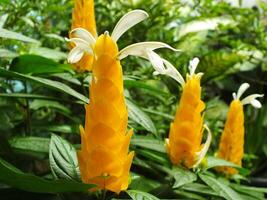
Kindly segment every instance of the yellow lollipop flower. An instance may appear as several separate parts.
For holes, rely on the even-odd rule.
[[[141,10],[135,10],[128,13],[122,17],[115,27],[110,37],[107,31],[98,37],[94,37],[90,32],[82,28],[76,28],[70,32],[74,36],[68,40],[75,44],[75,48],[72,49],[68,56],[69,63],[78,63],[86,53],[93,57],[92,72],[92,81],[90,87],[90,104],[86,105],[86,116],[85,129],[81,128],[81,141],[82,139],[81,149],[78,153],[78,157],[82,180],[86,183],[96,184],[98,189],[106,189],[117,193],[128,188],[129,173],[134,153],[132,152],[128,153],[129,143],[134,130],[127,131],[128,112],[126,107],[123,86],[123,75],[120,60],[130,55],[134,55],[148,59],[153,62],[149,56],[152,51],[158,48],[167,48],[172,49],[169,45],[159,42],[144,42],[131,45],[119,51],[117,45],[117,41],[125,31],[148,17],[147,13]]]
[[[171,162],[176,165],[182,165],[188,168],[190,168],[198,166],[206,154],[208,149],[211,142],[211,134],[209,130],[206,126],[203,126],[203,118],[202,113],[205,107],[204,103],[201,99],[201,90],[200,81],[202,73],[195,74],[195,70],[199,62],[199,58],[194,58],[190,63],[189,68],[190,72],[187,76],[186,82],[182,77],[178,71],[169,63],[165,60],[161,61],[166,64],[166,68],[161,71],[157,70],[154,74],[164,74],[168,75],[173,78],[177,81],[182,85],[183,89],[179,105],[176,112],[175,118],[170,127],[169,137],[166,141],[167,152],[168,152]],[[208,129],[208,137],[206,143],[202,145],[203,127]]]
[[[244,118],[243,105],[247,104],[251,104],[254,108],[260,108],[261,104],[256,98],[264,96],[259,94],[254,94],[247,97],[242,100],[240,98],[244,92],[248,89],[249,85],[248,83],[243,83],[240,87],[237,93],[233,93],[233,101],[231,102],[223,132],[221,137],[219,146],[218,157],[224,159],[240,166],[242,166],[242,160],[244,152],[244,131],[245,133],[244,124]],[[237,173],[236,169],[229,167],[220,167],[216,169],[228,175],[233,175]]]

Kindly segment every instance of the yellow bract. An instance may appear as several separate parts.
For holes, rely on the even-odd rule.
[[[94,10],[94,0],[76,0],[74,8],[72,14],[72,23],[71,30],[72,30],[76,28],[83,28],[90,32],[94,37],[97,37],[97,33],[96,26]],[[90,54],[85,54],[79,62],[75,63],[75,69],[80,72],[89,71],[91,71],[92,68],[93,56],[89,55]],[[74,44],[70,45],[73,49],[74,45]],[[72,38],[72,35],[70,35],[70,38]]]
[[[169,135],[169,139],[167,143],[167,150],[169,154],[171,162],[176,165],[183,165],[189,168],[193,167],[197,160],[196,154],[201,150],[201,145],[203,129],[203,118],[201,114],[205,107],[204,103],[201,99],[201,95],[200,76],[193,74],[192,76],[188,76],[186,82],[183,87],[183,90],[179,105],[177,109],[174,121],[171,124]]]
[[[219,146],[218,157],[224,159],[240,166],[242,165],[242,161],[244,149],[243,150],[244,142],[244,120],[243,105],[241,101],[237,99],[232,101],[227,115],[227,119],[225,125],[224,130],[221,137]],[[216,169],[226,174],[231,175],[236,174],[237,170],[233,168],[229,167],[221,167]]]
[[[78,157],[82,180],[86,183],[96,184],[98,189],[106,189],[118,193],[123,190],[127,190],[129,179],[129,172],[133,157],[134,152],[128,153],[129,143],[134,130],[130,130],[126,135],[127,129],[128,117],[123,90],[123,79],[122,68],[119,60],[115,59],[118,54],[118,49],[117,45],[108,34],[103,34],[98,38],[94,47],[95,58],[93,62],[92,75],[92,82],[90,88],[90,104],[86,105],[86,114],[85,131],[81,126],[81,137],[82,141],[81,146],[81,151],[78,152]]]

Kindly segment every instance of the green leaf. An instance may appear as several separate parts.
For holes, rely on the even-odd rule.
[[[6,184],[19,189],[28,191],[32,192],[43,193],[53,193],[76,192],[87,192],[88,190],[89,189],[94,187],[94,185],[85,184],[72,181],[58,180],[47,180],[43,178],[30,174],[21,172],[20,170],[16,168],[12,165],[0,158],[0,181]]]
[[[144,112],[136,105],[128,99],[126,99],[127,107],[128,107],[129,117],[131,119],[135,122],[140,125],[148,131],[153,133],[156,134],[157,132],[154,124],[150,117]]]
[[[67,99],[57,98],[44,95],[35,94],[23,93],[0,93],[0,97],[15,98],[19,98],[36,99],[42,99],[49,100],[62,101],[74,103],[83,104],[82,102],[78,101],[70,101]]]
[[[57,50],[44,47],[33,47],[30,49],[30,53],[33,54],[41,56],[49,59],[58,60],[62,60],[67,58],[67,54]]]
[[[2,49],[1,47],[0,52],[0,57],[3,58],[13,58],[18,56],[18,54],[12,51],[6,49]]]
[[[166,148],[165,150],[164,142],[163,142],[160,140],[155,139],[151,138],[149,138],[141,136],[135,136],[135,137],[131,139],[131,145],[137,146],[148,149],[156,151],[163,153],[166,153]]]
[[[134,200],[159,200],[158,198],[148,193],[136,190],[127,190],[126,193]]]
[[[221,182],[221,181],[216,179],[212,177],[207,175],[199,174],[199,176],[203,182],[204,182],[209,186],[216,192],[221,196],[228,200],[242,200],[238,193],[237,193],[227,185],[226,184]]]
[[[21,55],[23,56],[16,57],[12,62],[10,68],[10,70],[15,71],[19,73],[26,74],[45,74],[58,73],[72,70],[72,66],[65,64],[60,64],[50,59],[41,56],[35,55]]]
[[[131,182],[129,188],[136,190],[141,190],[145,192],[151,191],[152,190],[158,188],[161,184],[156,180],[149,179],[141,175],[137,174],[131,173]]]
[[[60,82],[47,79],[33,76],[21,74],[16,72],[14,72],[1,68],[0,69],[0,76],[16,79],[26,80],[35,82],[43,85],[50,88],[70,95],[84,102],[84,103],[88,103],[89,101],[89,99],[83,95],[77,92],[68,86]]]
[[[236,169],[243,175],[247,175],[251,172],[250,171],[235,164],[225,160],[211,156],[208,156],[207,159],[207,165],[206,169],[208,169],[216,167],[223,166],[232,167]]]
[[[139,154],[147,158],[148,159],[155,161],[163,165],[169,165],[169,163],[170,163],[168,158],[166,154],[167,153],[162,153],[150,150],[144,149],[136,149],[137,154]]]
[[[183,169],[181,168],[177,168],[177,167],[172,170],[173,172],[173,176],[175,180],[175,182],[173,186],[173,188],[177,188],[189,183],[191,183],[197,180],[197,178],[196,174],[188,170]]]
[[[50,140],[49,138],[35,137],[14,137],[9,140],[10,147],[21,150],[37,152],[44,153],[48,153]]]
[[[196,193],[195,192],[202,194],[205,194],[211,196],[211,195],[214,196],[220,196],[220,195],[209,187],[203,184],[197,183],[188,183],[190,184],[186,184],[180,188],[186,191],[192,192]]]
[[[136,88],[140,89],[140,88],[155,92],[162,95],[169,95],[169,94],[161,89],[158,88],[150,85],[141,81],[132,80],[126,79],[128,80],[124,80],[124,84],[126,88]]]
[[[10,39],[20,40],[20,41],[32,43],[38,43],[40,42],[36,40],[26,36],[22,35],[22,34],[11,31],[1,28],[0,29],[0,37]]]
[[[71,114],[71,113],[70,109],[56,101],[44,100],[38,99],[33,100],[30,104],[30,109],[37,110],[41,108],[53,108],[61,111],[67,114]]]
[[[256,187],[248,186],[241,185],[232,183],[232,184],[229,185],[232,187],[232,188],[240,193],[241,193],[247,196],[254,197],[252,198],[262,200],[266,199],[264,197],[264,193],[267,193],[267,188]]]
[[[50,161],[50,165],[53,175],[57,178],[67,179],[70,180],[80,180],[80,173],[78,161],[76,151],[74,147],[68,142],[62,138],[58,136],[53,134],[51,138],[50,144],[49,157]]]

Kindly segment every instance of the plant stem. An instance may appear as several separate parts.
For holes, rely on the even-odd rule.
[[[31,134],[31,115],[29,105],[29,99],[26,98],[25,101],[26,99],[26,107],[25,105],[26,111],[26,134],[32,135]],[[27,83],[25,82],[24,81],[25,93],[28,93]]]

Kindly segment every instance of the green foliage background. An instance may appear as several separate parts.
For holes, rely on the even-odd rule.
[[[80,141],[78,126],[84,123],[85,114],[83,105],[88,99],[88,86],[90,79],[90,73],[82,74],[76,73],[66,61],[68,46],[64,39],[68,34],[70,26],[73,1],[63,0],[30,1],[24,0],[0,0],[0,141],[0,194],[4,197],[10,198],[20,194],[27,195],[28,199],[33,199],[37,196],[31,192],[52,193],[86,191],[89,186],[76,183],[75,166],[71,166],[72,174],[68,167],[64,173],[58,174],[57,166],[52,167],[53,175],[64,179],[71,174],[72,180],[58,180],[50,183],[45,181],[53,181],[49,162],[54,154],[49,146],[54,142],[62,148],[78,149]],[[241,83],[248,82],[251,86],[247,94],[262,93],[266,95],[267,87],[267,7],[264,3],[252,8],[234,7],[223,1],[203,0],[199,1],[153,0],[95,0],[98,33],[102,33],[106,30],[111,31],[122,15],[133,9],[143,9],[149,13],[150,18],[127,32],[118,42],[120,49],[132,43],[143,41],[161,41],[183,51],[176,53],[166,50],[159,51],[161,55],[172,63],[185,77],[189,60],[196,56],[200,58],[199,71],[204,72],[203,83],[203,98],[206,103],[205,121],[213,132],[213,143],[208,153],[210,157],[216,154],[219,138],[222,131],[229,103],[232,98],[232,92],[236,91]],[[128,194],[134,199],[139,199],[138,195],[146,199],[154,199],[139,191],[148,192],[160,198],[211,199],[236,199],[236,194],[243,199],[263,199],[267,189],[249,189],[239,184],[259,184],[257,177],[261,177],[266,187],[267,169],[266,161],[267,153],[267,109],[266,100],[261,99],[263,107],[257,110],[249,106],[245,108],[246,141],[245,148],[244,169],[240,169],[241,176],[233,177],[231,182],[210,170],[205,170],[217,161],[209,157],[207,166],[203,165],[196,173],[171,167],[164,148],[164,138],[168,135],[169,125],[173,118],[180,95],[180,87],[175,81],[163,76],[152,76],[153,68],[149,62],[131,57],[122,61],[125,91],[130,112],[129,126],[134,128],[135,135],[131,143],[131,149],[135,150],[136,154],[132,169],[132,180]],[[64,195],[64,198],[76,199],[88,198],[85,194]],[[62,199],[62,196],[41,194],[37,198],[50,199]],[[117,196],[108,193],[107,198],[127,198],[125,193]],[[56,140],[56,134],[69,141],[74,147],[64,140],[60,139]],[[101,198],[101,194],[96,194],[92,199]],[[28,194],[13,187],[29,191]],[[47,187],[51,183],[55,184],[54,188]],[[55,140],[49,140],[53,132]],[[14,169],[9,163],[22,170]],[[30,185],[40,185],[32,189]],[[248,173],[245,181],[243,176]]]

